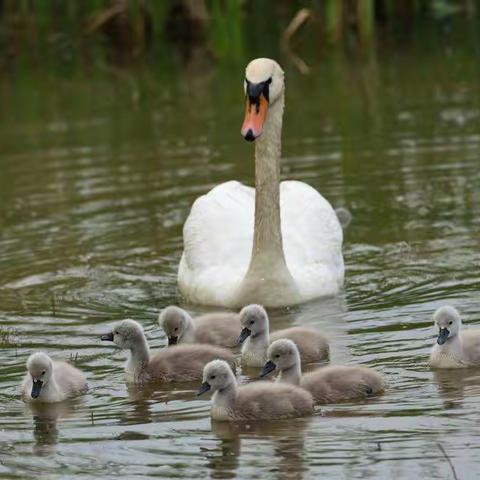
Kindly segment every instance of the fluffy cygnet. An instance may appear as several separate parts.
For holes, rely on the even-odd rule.
[[[236,421],[247,420],[268,420],[299,417],[313,413],[313,398],[307,391],[292,385],[280,384],[269,382],[254,382],[246,385],[238,386],[234,375],[226,362],[216,359],[205,366],[203,374],[203,382],[198,392],[198,396],[209,390],[213,391],[211,415],[214,420]]]
[[[226,347],[233,347],[237,345],[238,333],[241,328],[238,314],[228,312],[214,313],[202,315],[194,319],[184,309],[174,306],[169,306],[160,313],[158,321],[168,337],[168,345],[199,343],[216,345]]]
[[[295,343],[288,339],[279,339],[271,344],[268,350],[268,360],[262,369],[261,378],[273,371],[280,371],[276,382],[298,385],[309,391],[317,403],[332,403],[366,397],[378,394],[384,390],[384,382],[382,376],[372,369],[361,366],[352,366],[332,365],[323,367],[302,376],[299,352]]]
[[[449,306],[445,306],[436,310],[434,314],[434,322],[438,332],[437,340],[431,351],[430,360],[430,366],[438,368],[464,368],[480,365],[480,329],[469,329],[465,331],[461,331],[462,323],[459,312],[453,307]]]
[[[242,363],[247,366],[256,367],[262,367],[267,359],[267,350],[271,341],[281,338],[288,338],[294,341],[297,345],[299,350],[302,363],[305,364],[323,361],[327,360],[329,356],[329,344],[325,337],[314,328],[304,327],[293,327],[289,328],[269,334],[269,319],[267,313],[263,307],[259,305],[252,304],[243,308],[240,313],[240,321],[243,328],[240,334],[238,341],[243,344],[242,349]]]
[[[111,332],[102,336],[101,340],[112,341],[121,349],[130,349],[130,355],[125,368],[128,380],[137,383],[142,383],[155,380],[164,382],[177,381],[190,381],[202,378],[203,367],[210,361],[216,359],[225,360],[234,372],[236,367],[235,358],[230,351],[213,345],[180,345],[164,349],[151,357],[147,341],[142,326],[134,320],[128,319],[116,324]]]
[[[87,388],[86,376],[78,369],[68,363],[57,361],[53,362],[51,358],[46,354],[42,352],[38,352],[31,355],[28,359],[26,365],[28,372],[24,379],[21,389],[22,398],[26,401],[51,403],[56,402],[60,402],[69,398],[80,394],[86,392]]]

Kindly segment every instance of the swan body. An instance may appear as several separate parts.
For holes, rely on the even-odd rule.
[[[202,378],[204,365],[215,359],[223,359],[234,372],[236,365],[235,356],[229,351],[216,346],[199,344],[193,345],[179,345],[164,349],[151,357],[143,329],[140,324],[133,320],[127,319],[116,324],[110,333],[101,336],[102,340],[114,342],[120,349],[130,349],[130,355],[125,368],[127,380],[134,383],[144,383],[152,381],[169,382],[193,381]]]
[[[217,186],[194,202],[183,229],[184,249],[179,267],[178,280],[180,291],[188,300],[196,303],[235,307],[251,303],[260,303],[267,306],[282,306],[301,303],[317,297],[336,294],[343,284],[344,268],[342,253],[343,232],[337,216],[329,202],[312,187],[300,181],[280,181],[281,132],[284,102],[283,72],[277,63],[268,59],[258,59],[251,62],[246,68],[246,115],[242,133],[247,140],[255,140],[255,188],[248,187],[236,181],[230,181]]]
[[[246,385],[238,386],[232,371],[224,361],[216,360],[205,365],[203,377],[203,382],[198,392],[199,396],[206,391],[213,391],[211,415],[214,420],[231,421],[254,420],[272,420],[305,416],[313,413],[313,400],[311,395],[303,389],[290,385],[282,385],[269,382],[254,382]]]
[[[27,374],[24,379],[21,389],[21,395],[24,400],[29,402],[50,403],[60,402],[86,392],[87,388],[86,376],[78,369],[68,363],[59,361],[53,362],[49,356],[42,352],[38,352],[31,355],[27,362]]]
[[[328,360],[329,356],[329,345],[327,340],[317,329],[306,327],[293,327],[274,332],[270,336],[269,329],[269,319],[267,313],[263,307],[259,305],[252,304],[243,308],[240,313],[240,321],[243,328],[240,335],[239,341],[243,342],[242,351],[242,364],[251,367],[262,367],[267,360],[267,351],[271,341],[281,338],[287,338],[295,342],[299,351],[301,362],[304,364],[320,362]]]
[[[430,366],[437,368],[466,368],[476,366],[480,366],[480,329],[470,329],[466,331],[461,331],[462,323],[460,315],[456,309],[449,306],[438,308],[434,315],[434,320],[435,324],[438,329],[438,337],[436,342],[431,351],[430,360]]]
[[[160,313],[158,322],[165,332],[168,338],[169,345],[182,344],[190,344],[195,343],[216,345],[226,347],[233,347],[237,345],[238,333],[240,330],[240,322],[238,314],[229,312],[222,312],[205,314],[193,319],[184,309],[174,306],[169,306]]]
[[[265,376],[269,373],[276,370],[280,372],[277,378],[276,382],[298,385],[311,393],[316,403],[324,404],[369,397],[381,393],[384,389],[383,377],[371,368],[360,366],[331,365],[320,368],[302,376],[298,349],[294,342],[288,339],[279,339],[272,343],[268,350],[268,360],[263,369],[261,376]]]

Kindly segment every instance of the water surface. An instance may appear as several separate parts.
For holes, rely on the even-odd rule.
[[[144,324],[152,348],[162,347],[167,341],[155,322],[160,308],[171,303],[183,303],[176,290],[176,271],[182,248],[182,225],[195,198],[220,182],[236,179],[253,184],[253,150],[239,135],[242,112],[242,65],[210,70],[150,65],[123,72],[22,70],[0,80],[0,145],[0,322],[12,334],[0,352],[0,478],[314,478],[453,478],[442,446],[462,479],[474,478],[479,470],[480,370],[433,373],[425,363],[434,338],[430,315],[446,302],[459,307],[467,324],[479,323],[478,293],[480,285],[480,101],[479,64],[468,26],[460,23],[446,36],[445,29],[422,26],[409,44],[382,45],[377,54],[349,58],[328,55],[313,63],[311,76],[301,76],[286,60],[287,96],[282,167],[284,178],[300,179],[314,186],[336,206],[347,206],[355,217],[345,236],[346,283],[342,295],[293,308],[270,311],[274,328],[311,324],[329,333],[332,343],[332,360],[373,366],[384,374],[389,384],[384,396],[364,402],[321,407],[313,418],[263,425],[232,426],[210,423],[208,400],[195,398],[193,384],[139,390],[124,383],[122,368],[126,356],[99,341],[99,336],[116,319],[132,317]],[[91,390],[75,403],[34,410],[20,402],[17,391],[29,353],[42,349],[61,359],[72,356],[88,374]],[[195,314],[206,310],[198,305],[184,305]]]

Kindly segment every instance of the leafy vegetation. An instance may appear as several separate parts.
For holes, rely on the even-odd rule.
[[[6,65],[25,57],[34,61],[46,54],[67,62],[74,60],[125,63],[154,56],[171,56],[174,51],[181,58],[191,58],[199,48],[216,61],[243,60],[245,45],[249,42],[258,42],[259,32],[271,32],[278,43],[289,23],[301,9],[308,9],[308,30],[314,32],[313,41],[319,49],[357,46],[373,48],[375,35],[409,29],[409,25],[427,15],[442,19],[456,15],[476,16],[478,0],[234,0],[43,0],[0,0],[0,45],[3,61]]]

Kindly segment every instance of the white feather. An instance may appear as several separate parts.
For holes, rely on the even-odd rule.
[[[233,180],[215,187],[209,192],[196,200],[184,225],[184,250],[179,269],[179,288],[192,302],[216,305],[236,306],[236,294],[247,271],[252,253],[255,199],[255,189]],[[280,186],[281,230],[287,266],[295,281],[302,300],[306,301],[318,297],[335,294],[343,285],[344,269],[342,253],[343,232],[335,212],[327,200],[309,185],[298,181],[283,181]]]

